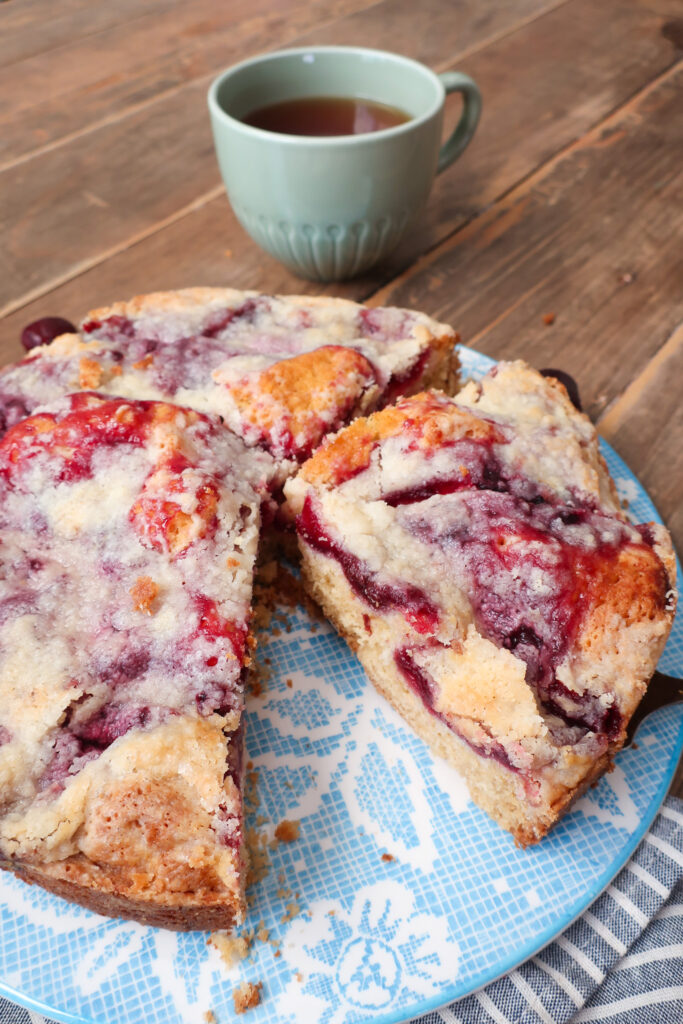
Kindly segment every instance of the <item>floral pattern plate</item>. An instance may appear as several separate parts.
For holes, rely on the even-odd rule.
[[[464,783],[446,764],[439,761],[376,694],[353,655],[331,629],[298,610],[291,614],[286,628],[272,627],[260,657],[268,658],[271,677],[263,694],[249,700],[248,754],[258,774],[259,803],[252,824],[270,837],[282,818],[300,820],[300,838],[268,848],[270,870],[253,889],[248,926],[268,930],[268,941],[255,940],[249,958],[229,969],[205,933],[178,934],[100,917],[2,873],[0,880],[0,994],[58,1020],[77,1024],[204,1024],[211,1010],[219,1024],[235,1019],[232,992],[242,981],[263,982],[262,1003],[248,1013],[249,1024],[354,1024],[395,1024],[457,999],[502,974],[543,947],[590,904],[624,864],[651,823],[672,779],[683,744],[683,706],[661,709],[640,728],[637,745],[618,755],[615,770],[586,795],[540,845],[523,852],[470,801]],[[656,511],[634,476],[606,444],[602,447],[620,493],[638,522],[656,518]],[[679,616],[660,666],[670,674],[683,674],[683,618]],[[480,375],[492,364],[485,356],[461,349],[465,374]]]

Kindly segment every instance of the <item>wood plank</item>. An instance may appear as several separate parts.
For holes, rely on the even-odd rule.
[[[683,217],[683,61],[678,64],[606,122],[573,145],[373,298],[376,302],[407,305],[428,301],[429,312],[456,325],[466,342],[497,358],[523,357],[538,366],[560,366],[578,378],[587,410],[595,419],[653,357],[683,317],[683,250],[680,244]]]
[[[99,5],[80,13],[82,22],[92,24],[92,31],[47,52],[0,68],[0,93],[3,97],[3,111],[0,115],[0,166],[5,167],[35,151],[119,117],[193,80],[210,78],[217,70],[279,40],[281,46],[319,20],[336,19],[367,5],[372,0],[334,0],[275,3],[271,0],[233,0],[228,4],[216,4],[214,0],[193,0],[193,4],[157,3],[146,12],[144,6],[129,19],[99,30]]]
[[[642,482],[671,531],[678,551],[683,552],[683,397],[683,323],[681,323],[639,375],[596,421],[600,434],[612,444]]]
[[[617,450],[645,486],[671,532],[679,555],[683,550],[683,412],[683,323],[673,333],[643,371],[605,412],[598,422],[598,430]],[[674,795],[683,797],[683,763],[677,770],[671,790]]]
[[[160,11],[178,4],[182,0],[119,0],[114,4],[93,4],[91,0],[62,0],[57,4],[50,4],[43,0],[21,0],[21,2],[5,3],[0,7],[0,68],[69,43],[122,22],[129,22],[137,16],[144,15],[153,10]]]
[[[481,81],[487,104],[476,141],[455,168],[440,177],[422,222],[390,262],[372,274],[347,284],[328,287],[328,292],[364,298],[474,214],[481,210],[648,81],[657,69],[671,60],[671,45],[660,33],[668,11],[655,15],[639,2],[623,3],[619,20],[605,6],[585,0],[563,6],[457,64]],[[23,324],[49,312],[77,317],[91,307],[144,290],[201,283],[227,283],[273,291],[321,291],[319,287],[300,282],[247,240],[222,195],[205,206],[199,205],[154,236],[155,223],[132,230],[117,241],[113,224],[107,233],[112,245],[100,266],[51,266],[57,282],[51,291],[42,266],[34,287],[45,293],[0,323],[0,355],[16,359],[18,334]],[[101,232],[107,210],[94,210],[87,217],[77,195],[73,214],[80,226]],[[500,87],[502,68],[511,67],[516,88]],[[425,288],[415,303],[430,308],[439,300]],[[151,153],[145,169],[153,181],[158,157]],[[571,65],[572,77],[557,71],[560,44],[565,67]],[[197,175],[192,152],[186,154],[187,175]],[[23,267],[28,263],[25,237],[17,253]],[[22,305],[15,276],[15,305]],[[31,222],[41,224],[39,211]],[[126,145],[127,132],[122,133],[121,145]],[[207,179],[203,184],[210,188],[215,179]],[[191,203],[190,188],[183,198]],[[143,240],[129,246],[131,237]],[[58,210],[48,218],[54,223]],[[113,220],[119,211],[109,210]]]

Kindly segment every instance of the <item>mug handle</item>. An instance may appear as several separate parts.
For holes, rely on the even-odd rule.
[[[441,147],[438,158],[437,174],[441,172],[459,157],[471,140],[478,124],[482,106],[482,100],[480,91],[474,80],[464,73],[454,71],[442,73],[438,75],[447,93],[459,92],[463,95],[464,108],[458,124],[451,135]]]

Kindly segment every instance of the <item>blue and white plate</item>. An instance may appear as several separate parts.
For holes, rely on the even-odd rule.
[[[437,760],[367,682],[359,663],[328,626],[312,623],[302,609],[290,616],[290,631],[274,627],[260,656],[271,658],[272,677],[262,696],[251,698],[247,750],[259,774],[257,828],[270,834],[283,818],[301,820],[299,840],[270,848],[271,869],[253,890],[248,926],[268,928],[271,942],[255,941],[251,958],[228,970],[204,933],[178,934],[102,918],[3,874],[0,880],[0,994],[59,1020],[81,1024],[203,1024],[210,1009],[219,1024],[234,1020],[232,992],[242,981],[263,982],[263,1003],[248,1013],[249,1024],[353,1024],[395,1024],[466,995],[535,953],[580,914],[612,879],[648,829],[672,779],[683,744],[683,707],[664,708],[642,726],[636,746],[617,756],[616,768],[585,796],[540,845],[523,852],[469,800],[463,781],[444,763]],[[620,494],[638,522],[657,518],[654,507],[634,476],[606,444],[602,447]],[[672,674],[683,673],[683,617],[678,618],[661,666]],[[466,373],[480,376],[492,361],[465,348],[461,352]]]

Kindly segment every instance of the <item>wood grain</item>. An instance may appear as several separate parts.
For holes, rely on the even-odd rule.
[[[367,6],[368,0],[301,0],[276,3],[271,0],[233,0],[228,4],[216,4],[214,0],[195,0],[190,4],[155,5],[149,12],[131,10],[131,18],[99,30],[95,29],[83,37],[65,41],[61,46],[0,68],[0,93],[3,97],[3,111],[0,115],[0,168],[34,153],[119,118],[196,79],[206,80],[223,67],[261,49],[269,48],[275,38],[282,46],[314,23],[337,19],[358,8]]]
[[[409,305],[428,299],[429,312],[454,324],[466,342],[497,358],[521,356],[540,366],[561,366],[579,379],[587,409],[594,418],[639,374],[683,318],[683,252],[680,242],[683,217],[683,62],[677,65],[597,129],[590,132],[374,297],[373,301]]]
[[[672,334],[639,376],[631,382],[625,391],[606,411],[598,422],[598,430],[614,447],[636,474],[647,490],[671,532],[678,552],[683,551],[683,406],[683,323]],[[683,763],[676,773],[671,789],[672,794],[683,798]],[[683,584],[678,580],[679,593]]]
[[[439,178],[423,220],[389,262],[367,277],[325,290],[363,299],[490,203],[625,100],[672,60],[673,48],[661,31],[668,11],[655,14],[643,3],[626,3],[618,20],[603,6],[586,0],[562,6],[456,63],[480,81],[486,98],[483,120],[474,143],[456,167]],[[44,178],[35,168],[37,208],[30,219],[37,227],[45,209],[51,208],[45,235],[55,237],[54,226],[73,219],[82,231],[96,232],[102,246],[80,262],[52,264],[53,281],[45,280],[46,264],[37,267],[34,286],[29,290],[25,276],[12,297],[7,286],[6,301],[26,308],[0,322],[0,352],[7,359],[17,352],[16,341],[22,324],[53,311],[76,318],[90,307],[142,291],[200,283],[257,287],[269,291],[321,291],[293,277],[248,241],[223,196],[210,200],[217,179],[213,159],[198,162],[192,144],[187,152],[169,125],[160,126],[169,161],[182,161],[187,172],[182,207],[167,215],[173,222],[159,231],[167,206],[153,189],[165,169],[157,166],[158,154],[143,147],[141,193],[133,210],[118,211],[116,194],[133,186],[131,179],[116,181],[116,171],[88,171],[98,184],[78,193],[46,195]],[[130,144],[131,127],[142,130],[143,121],[129,120],[108,132],[110,143],[124,148]],[[28,243],[23,232],[18,242],[20,266],[43,259],[43,253],[25,253]],[[572,64],[572,76],[558,73],[560,39],[565,61]],[[157,220],[137,207],[146,203],[157,207]],[[429,309],[434,300],[427,289],[419,301]],[[198,202],[193,197],[192,183],[206,190]],[[181,185],[173,178],[173,189],[178,200]],[[72,244],[85,248],[87,239],[76,238]],[[47,293],[29,303],[30,293]],[[194,97],[186,105],[194,110]]]
[[[82,271],[95,259],[135,239],[215,187],[219,179],[210,133],[205,94],[207,79],[201,79],[128,115],[9,168],[0,174],[0,222],[7,245],[0,254],[0,312],[18,306],[59,279]],[[457,51],[462,37],[471,46],[501,32],[503,25],[518,19],[518,6],[544,5],[544,0],[526,0],[512,10],[491,0],[468,0],[457,7],[458,16],[446,20],[442,33],[434,36],[430,51],[434,63]],[[407,48],[406,18],[393,17],[408,0],[385,0],[382,36],[386,48]],[[443,8],[441,0],[425,0],[425,15]],[[375,41],[369,26],[361,37],[366,44]],[[467,32],[460,22],[463,12],[469,16]],[[273,38],[268,34],[260,39],[261,47]],[[474,6],[480,13],[478,18],[471,17]],[[367,12],[374,17],[374,7]]]
[[[139,16],[143,16],[152,11],[159,12],[177,5],[182,0],[119,0],[114,4],[93,4],[91,0],[60,0],[59,4],[46,4],[45,0],[21,0],[21,2],[4,3],[0,8],[0,67],[5,67],[40,53],[44,53],[122,22],[129,23]]]
[[[640,373],[602,415],[597,423],[599,431],[620,454],[645,486],[672,533],[677,550],[683,551],[683,446],[680,441],[683,436],[683,323],[681,323]]]

